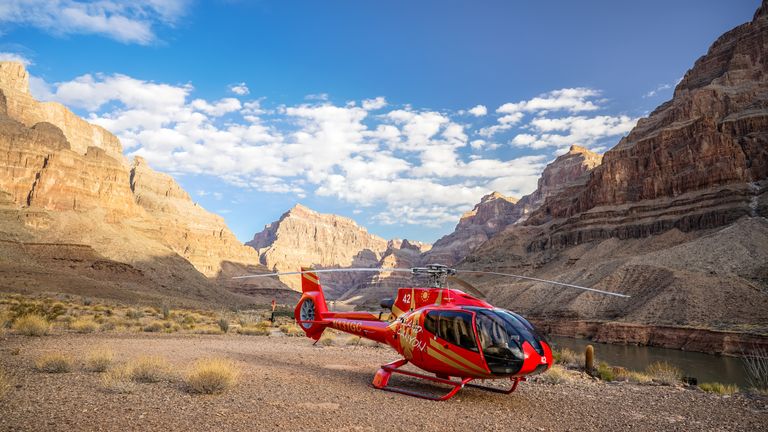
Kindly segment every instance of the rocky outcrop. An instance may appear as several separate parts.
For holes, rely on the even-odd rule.
[[[95,256],[77,262],[107,262],[111,264],[96,264],[101,270],[99,278],[108,273],[107,269],[134,269],[127,273],[142,275],[128,282],[135,284],[141,280],[157,292],[172,293],[179,297],[204,296],[215,301],[248,303],[255,300],[226,293],[221,286],[250,293],[257,287],[285,288],[280,282],[264,279],[247,281],[235,286],[229,279],[230,275],[264,271],[255,252],[238,241],[221,218],[204,210],[169,176],[153,171],[142,158],[136,158],[131,166],[122,154],[119,141],[105,130],[88,124],[59,104],[39,104],[28,93],[28,75],[20,64],[0,62],[0,193],[8,205],[0,214],[3,230],[0,235],[9,239],[8,248],[24,251],[40,249],[29,245],[44,244],[49,251],[60,245],[60,255],[66,256],[71,245],[91,250]],[[43,264],[47,258],[34,254],[28,254],[33,273],[55,275],[67,269]],[[0,267],[15,274],[22,274],[12,260]],[[91,286],[80,278],[75,286]],[[112,298],[123,296],[106,289]]]
[[[29,94],[29,78],[28,73],[22,64],[14,62],[0,62],[0,88],[5,96],[5,112],[9,117],[18,121],[29,127],[44,122],[53,124],[60,129],[70,144],[72,151],[85,156],[89,147],[98,147],[119,161],[124,161],[121,144],[115,136],[100,126],[91,124],[77,116],[64,106],[54,102],[38,102]]]
[[[453,232],[437,240],[432,249],[423,255],[422,263],[436,263],[446,265],[454,265],[473,249],[486,241],[491,237],[519,219],[522,214],[522,208],[515,205],[518,200],[514,198],[505,196],[497,192],[484,196],[474,208],[463,215]]]
[[[387,240],[369,233],[351,219],[335,215],[318,213],[302,205],[298,204],[281,216],[279,220],[268,225],[247,244],[257,251],[261,259],[261,263],[272,270],[282,272],[297,271],[302,267],[312,266],[318,268],[345,267],[375,267],[387,249]],[[362,279],[359,274],[348,273],[346,274],[323,275],[324,286],[328,286],[329,296],[332,297],[337,288],[341,289],[357,284]],[[301,283],[299,276],[281,276],[279,279],[291,287],[300,291]]]
[[[536,210],[547,198],[555,196],[567,196],[566,191],[576,190],[584,185],[589,178],[589,172],[601,164],[602,156],[585,148],[573,145],[567,153],[558,157],[543,170],[535,191],[519,200],[494,192],[483,197],[474,209],[464,214],[453,232],[436,241],[433,248],[422,257],[422,263],[438,263],[446,265],[454,265],[468,255],[471,251],[508,227],[524,220],[528,214]]]
[[[673,98],[656,109],[602,158],[602,163],[587,173],[583,180],[549,195],[524,221],[505,230],[474,250],[465,260],[463,266],[527,275],[631,294],[630,299],[618,299],[536,283],[518,282],[502,278],[480,278],[475,282],[490,291],[492,299],[532,317],[548,321],[613,321],[671,327],[688,327],[768,334],[768,200],[768,55],[768,7],[764,1],[752,21],[722,35],[676,87]]]
[[[247,244],[257,250],[263,264],[273,271],[286,272],[297,271],[302,267],[327,268],[358,267],[375,268],[410,267],[418,264],[421,254],[429,249],[432,245],[406,240],[386,240],[370,233],[351,219],[331,214],[322,214],[298,204],[282,215],[279,220],[268,225]],[[362,290],[391,275],[383,274],[351,273],[326,273],[320,277],[328,299],[345,298],[358,290]],[[300,291],[301,279],[297,276],[288,275],[279,277],[284,283]]]

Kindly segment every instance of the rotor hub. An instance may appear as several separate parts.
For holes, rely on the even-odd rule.
[[[456,274],[456,270],[440,264],[430,264],[423,267],[418,267],[412,268],[412,273],[415,275],[427,275],[430,287],[435,288],[446,288],[446,277]]]

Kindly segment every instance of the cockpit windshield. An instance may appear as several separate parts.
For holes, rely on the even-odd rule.
[[[479,343],[489,367],[493,373],[502,374],[516,373],[522,366],[524,359],[522,345],[525,340],[539,353],[543,355],[543,349],[533,327],[521,317],[508,311],[502,309],[466,308],[476,312],[476,321]]]

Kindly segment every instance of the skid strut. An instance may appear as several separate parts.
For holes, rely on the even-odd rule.
[[[460,381],[456,381],[448,379],[402,370],[400,368],[409,362],[405,359],[401,359],[381,366],[374,377],[373,386],[378,389],[384,390],[435,401],[444,401],[449,399],[456,395],[465,385],[483,390],[499,393],[509,394],[515,391],[519,382],[525,378],[511,378],[513,383],[511,389],[506,390],[472,384],[469,383],[475,378],[464,378]],[[437,397],[411,390],[395,387],[388,386],[389,380],[394,372],[395,373],[452,386],[452,388],[444,395]]]

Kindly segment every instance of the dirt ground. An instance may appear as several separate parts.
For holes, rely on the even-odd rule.
[[[375,370],[380,364],[396,359],[396,355],[387,348],[352,346],[314,346],[305,338],[228,335],[130,334],[101,333],[88,335],[64,334],[35,338],[10,334],[0,335],[0,364],[12,381],[11,389],[0,402],[0,431],[74,430],[190,430],[371,431],[518,430],[535,431],[558,430],[734,430],[768,430],[768,399],[740,394],[728,397],[685,388],[597,382],[584,377],[565,384],[548,384],[541,381],[525,382],[510,396],[466,388],[449,402],[433,402],[373,389],[370,384]],[[175,368],[168,380],[152,384],[140,384],[133,394],[115,394],[104,390],[97,373],[84,371],[83,360],[91,349],[104,346],[114,350],[118,364],[141,355],[163,355]],[[242,369],[238,386],[221,395],[205,396],[187,393],[181,377],[195,359],[214,356],[231,359]],[[33,364],[38,355],[56,351],[72,356],[78,364],[71,373],[49,374],[35,371]],[[404,377],[396,383],[408,384]]]

